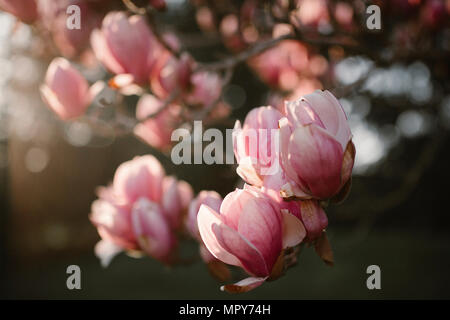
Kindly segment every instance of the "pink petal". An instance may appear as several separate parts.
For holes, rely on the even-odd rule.
[[[286,117],[279,120],[280,132],[280,158],[282,167],[285,172],[287,177],[298,185],[303,186],[303,185],[298,176],[296,172],[292,166],[289,157],[289,145],[291,137],[293,130],[289,124],[288,120]]]
[[[198,229],[197,222],[197,216],[201,205],[204,204],[211,208],[213,211],[219,212],[222,201],[222,197],[218,193],[214,191],[201,191],[195,199],[191,201],[188,211],[188,216],[186,220],[186,226],[188,230],[192,236],[201,240]]]
[[[164,216],[159,206],[142,197],[133,206],[132,214],[133,230],[140,246],[146,253],[158,259],[166,260],[175,244],[175,240],[172,235],[169,225]]]
[[[290,163],[298,175],[299,180],[304,183],[313,196],[320,198],[328,198],[334,195],[339,190],[341,183],[341,170],[342,166],[343,152],[339,143],[323,129],[314,125],[310,125],[305,127],[298,127],[291,137],[289,144],[289,151]]]
[[[251,274],[258,276],[268,276],[270,272],[262,255],[257,248],[235,230],[222,223],[222,224],[212,224],[212,230],[219,244],[228,252],[229,252],[239,259],[242,266],[245,270]]]
[[[286,102],[285,106],[288,118],[290,122],[294,125],[299,125],[303,126],[311,124],[315,124],[322,128],[326,128],[318,115],[311,106],[305,99],[301,98],[301,99],[290,102]]]
[[[106,268],[110,263],[114,257],[118,254],[124,250],[120,247],[109,241],[104,240],[100,240],[95,246],[94,250],[95,254],[100,260],[102,267]]]
[[[185,181],[182,180],[177,182],[177,187],[180,198],[181,204],[182,209],[184,210],[188,208],[193,198],[193,190],[190,184]]]
[[[224,223],[236,230],[238,230],[238,225],[241,214],[246,203],[254,198],[253,194],[241,189],[236,189],[236,190],[228,194],[224,199],[221,205],[220,209],[221,217]]]
[[[226,291],[230,293],[240,293],[247,292],[256,288],[263,284],[267,278],[268,277],[251,277],[244,279],[234,284],[221,286],[221,291]]]
[[[159,202],[162,194],[162,181],[165,174],[164,169],[156,158],[150,155],[135,157],[134,159],[123,163],[117,168],[113,181],[114,189],[118,196],[123,198],[132,203],[140,197],[148,197],[151,201]]]
[[[219,225],[223,224],[220,215],[209,207],[205,205],[201,205],[197,216],[198,226],[199,231],[204,244],[214,257],[228,264],[238,266],[242,266],[242,265],[238,258],[228,251],[221,246],[218,241],[212,229],[212,225]]]
[[[245,157],[240,159],[240,161],[239,165],[236,170],[236,172],[243,180],[252,185],[257,186],[261,186],[263,183],[263,179],[259,174],[257,168],[260,166],[257,166],[256,162],[258,161],[254,159],[249,157]]]
[[[293,247],[297,245],[302,242],[306,235],[305,229],[301,221],[296,217],[290,213],[282,209],[283,227],[283,248]]]
[[[96,29],[91,34],[91,45],[95,55],[98,60],[108,69],[112,72],[116,74],[122,74],[127,72],[124,68],[116,59],[112,54],[110,50],[103,34],[100,30]]]
[[[254,246],[255,246],[264,258],[266,264],[268,269],[271,270],[282,249],[282,227],[281,216],[277,208],[272,205],[268,199],[255,197],[244,205],[242,209],[242,213],[240,217],[237,231],[241,236],[247,240]]]
[[[304,99],[309,102],[311,106],[318,115],[324,124],[327,131],[331,133],[341,145],[344,151],[351,136],[351,134],[346,115],[337,99],[328,91],[316,90],[314,93],[304,96]]]

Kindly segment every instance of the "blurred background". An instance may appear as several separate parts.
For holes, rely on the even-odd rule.
[[[174,165],[168,156],[129,136],[99,135],[84,121],[61,122],[41,101],[39,90],[48,64],[53,56],[33,27],[18,23],[12,15],[0,11],[0,296],[4,298],[71,299],[225,299],[229,298],[250,299],[361,299],[450,298],[450,212],[447,201],[450,188],[450,95],[449,70],[450,54],[449,1],[438,1],[444,17],[437,27],[427,29],[420,23],[427,1],[396,1],[388,6],[381,1],[382,29],[375,32],[361,31],[357,36],[364,51],[350,52],[337,45],[307,48],[325,60],[327,72],[316,76],[311,89],[311,77],[296,84],[306,83],[305,92],[318,87],[334,90],[348,115],[357,152],[351,194],[342,205],[328,207],[329,226],[327,231],[335,254],[335,267],[327,267],[308,247],[301,252],[298,265],[278,281],[267,283],[256,290],[239,296],[233,296],[219,291],[220,284],[211,277],[202,263],[169,268],[150,258],[134,259],[121,254],[104,270],[92,250],[99,237],[88,218],[96,187],[110,182],[118,165],[136,155],[152,153],[162,162],[167,171],[190,183],[196,192],[211,188],[224,196],[241,183],[232,165]],[[233,51],[221,40],[217,30],[204,30],[208,9],[222,2],[167,0],[168,10],[158,15],[158,22],[179,33],[185,47],[200,61],[214,61]],[[229,118],[218,125],[220,129],[232,128],[235,119],[243,119],[252,108],[267,104],[274,91],[247,64],[240,64],[223,91],[223,98],[232,108]],[[67,290],[66,267],[73,264],[81,267],[82,290]],[[381,290],[368,290],[366,268],[373,263],[381,268]],[[197,246],[194,242],[186,246],[187,252],[196,253]],[[337,1],[352,6],[364,1]],[[239,1],[231,1],[239,11],[244,4]],[[321,24],[320,34],[332,32]],[[84,74],[88,79],[97,76],[93,72]],[[337,2],[328,1],[326,5],[335,6]]]

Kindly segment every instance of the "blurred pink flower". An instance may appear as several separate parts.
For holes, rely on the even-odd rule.
[[[241,267],[253,276],[233,285],[224,287],[225,290],[237,291],[241,292],[250,290],[262,284],[266,279],[278,277],[283,263],[283,248],[292,247],[300,243],[305,235],[305,230],[300,220],[288,213],[280,211],[273,201],[256,188],[247,185],[242,189],[237,189],[226,196],[221,204],[220,213],[205,204],[201,205],[198,215],[198,226],[201,237],[208,249],[215,258],[229,264]]]
[[[350,179],[354,161],[355,153],[354,145],[351,140],[352,136],[346,116],[339,102],[330,92],[318,90],[296,101],[286,102],[286,117],[279,121],[280,127],[281,161],[288,178],[293,181],[282,187],[282,195],[287,198],[295,197],[302,199],[327,199],[337,195],[340,190],[348,191],[348,183]]]
[[[93,2],[78,0],[63,0],[59,1],[47,0],[39,0],[38,5],[38,9],[42,22],[51,33],[54,43],[62,55],[70,58],[78,55],[88,48],[91,32],[101,24],[102,14],[92,6]],[[80,9],[80,29],[70,29],[66,26],[68,17],[67,8],[71,5],[77,5]]]
[[[297,19],[302,25],[312,27],[316,27],[329,21],[328,8],[327,0],[297,0],[297,8],[294,14],[295,19]]]
[[[22,21],[26,23],[33,23],[38,17],[37,7],[36,0],[0,0],[0,10],[8,12],[15,16]]]
[[[252,110],[248,113],[242,127],[240,122],[236,121],[233,133],[233,143],[235,156],[239,165],[237,169],[238,175],[248,183],[255,186],[261,186],[263,182],[264,176],[274,174],[277,170],[281,170],[278,151],[279,147],[278,122],[283,116],[279,111],[271,107],[260,107]]]
[[[196,238],[197,240],[201,240],[201,238],[198,229],[197,219],[197,215],[201,205],[204,204],[208,206],[215,211],[219,211],[221,204],[223,200],[221,196],[217,192],[213,191],[206,191],[204,190],[199,193],[195,199],[193,199],[189,206],[188,215],[186,221],[186,230],[190,233],[192,237]]]
[[[71,66],[70,62],[63,58],[55,58],[49,65],[45,78],[45,82],[40,88],[42,98],[46,103],[61,119],[66,120],[78,117],[82,115],[91,102],[94,94],[94,90],[89,91],[89,86],[87,80],[82,76],[78,70]]]
[[[190,78],[190,84],[191,88],[190,92],[186,96],[186,100],[189,104],[194,105],[199,105],[204,107],[209,105],[214,102],[220,97],[222,90],[222,81],[220,76],[216,73],[208,72],[204,71],[200,71],[193,74]]]
[[[149,28],[143,17],[135,15],[129,17],[123,12],[110,12],[103,20],[102,27],[93,31],[91,35],[91,45],[98,60],[107,68],[112,72],[116,74],[132,74],[135,83],[142,84],[148,80],[150,74],[160,50],[161,46]]]
[[[280,88],[284,90],[290,90],[294,88],[285,84],[291,84],[296,82],[301,72],[307,69],[308,65],[308,53],[306,47],[298,41],[290,40],[284,40],[274,47],[249,60],[249,65],[255,70],[259,77],[271,87]]]
[[[173,262],[177,241],[174,231],[179,227],[188,206],[192,198],[192,189],[186,182],[177,180],[173,177],[165,175],[164,169],[156,158],[150,155],[135,157],[135,158],[122,164],[117,168],[112,185],[106,188],[100,188],[98,193],[99,199],[93,202],[90,218],[92,222],[96,227],[102,239],[100,244],[96,248],[96,253],[106,266],[114,255],[123,250],[141,251],[165,263]]]
[[[163,111],[159,112],[160,108],[164,107],[164,102],[152,95],[146,94],[141,97],[137,105],[136,114],[136,118],[139,120],[143,120],[155,113],[160,112],[155,116],[150,118],[140,123],[135,127],[134,132],[137,136],[153,147],[163,150],[165,150],[170,147],[172,143],[171,138],[172,131],[180,124],[180,119],[179,115],[181,110],[178,105],[172,104],[166,107]]]
[[[162,99],[165,99],[176,90],[178,90],[180,95],[188,87],[192,68],[193,60],[188,54],[184,54],[179,58],[175,57],[168,50],[163,50],[163,52],[159,57],[150,76],[150,82],[151,88],[155,95]]]

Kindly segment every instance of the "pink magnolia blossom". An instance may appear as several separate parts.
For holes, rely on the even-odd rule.
[[[90,90],[87,80],[82,76],[78,70],[71,66],[70,62],[63,58],[55,58],[49,65],[45,78],[45,82],[41,87],[41,96],[46,103],[61,119],[66,120],[78,117],[82,115],[91,102],[95,93],[95,86]]]
[[[288,84],[297,82],[301,72],[307,69],[308,65],[308,52],[306,47],[300,42],[292,40],[284,40],[276,46],[249,60],[249,64],[256,72],[263,81],[272,87],[279,88],[285,90],[290,90],[294,89]]]
[[[91,35],[91,44],[94,52],[98,60],[107,68],[112,72],[116,74],[132,74],[135,83],[142,84],[146,82],[150,74],[161,47],[154,35],[149,28],[143,17],[135,15],[129,17],[123,12],[110,12],[103,20],[102,27],[93,31]]]
[[[8,12],[15,16],[22,21],[26,23],[32,23],[38,18],[37,5],[35,0],[0,0],[0,10]]]
[[[351,140],[352,137],[346,115],[338,101],[330,92],[318,90],[296,101],[286,102],[286,117],[279,121],[280,127],[281,160],[283,168],[291,182],[284,185],[281,191],[284,197],[289,198],[293,197],[303,199],[327,199],[337,195],[342,190],[345,194],[348,190],[355,154],[354,146]]]
[[[316,27],[322,24],[328,23],[329,19],[328,8],[327,0],[297,0],[297,9],[295,10],[293,15],[294,19],[294,23],[312,27]]]
[[[180,95],[188,87],[190,78],[193,61],[189,55],[184,54],[179,58],[172,55],[172,53],[167,50],[163,50],[158,59],[151,74],[150,81],[151,88],[155,95],[162,99],[166,99],[170,94],[176,90],[178,90]]]
[[[232,287],[234,291],[248,291],[262,284],[265,280],[279,276],[280,266],[283,262],[283,248],[292,247],[300,243],[306,234],[301,221],[289,213],[280,211],[277,205],[257,188],[246,185],[243,189],[237,189],[226,196],[221,204],[219,212],[204,204],[200,208],[198,215],[198,226],[201,237],[207,248],[215,258],[225,263],[241,267],[252,276],[231,286],[225,286],[225,290]]]
[[[173,262],[177,241],[174,231],[179,227],[183,217],[192,198],[192,189],[186,182],[177,180],[173,177],[166,176],[163,168],[157,159],[150,155],[135,157],[135,158],[120,165],[117,169],[111,186],[99,189],[99,199],[93,202],[90,218],[92,222],[97,228],[102,240],[96,247],[96,253],[104,265],[108,264],[114,255],[124,250],[143,252],[165,263]]]
[[[84,52],[88,48],[90,36],[92,31],[101,25],[102,15],[92,2],[79,0],[61,0],[57,1],[51,0],[39,0],[38,5],[38,9],[42,22],[49,30],[52,36],[55,45],[63,56],[71,58]],[[80,9],[80,29],[68,29],[67,24],[68,18],[67,9],[70,5],[77,5]],[[103,2],[102,6],[106,5]],[[105,2],[105,0],[100,1]]]
[[[236,121],[233,134],[233,143],[235,156],[239,165],[237,171],[240,177],[250,184],[256,186],[261,186],[264,180],[264,176],[276,173],[280,168],[278,153],[279,146],[278,141],[278,122],[283,116],[279,111],[271,107],[259,107],[249,112],[242,127],[240,122]]]
[[[203,71],[192,74],[190,79],[191,91],[187,94],[186,99],[187,102],[192,105],[208,106],[216,101],[220,97],[222,90],[222,81],[220,77],[217,73]]]
[[[144,120],[147,116],[149,118],[136,126],[134,132],[137,136],[153,147],[165,150],[172,145],[171,136],[173,131],[180,123],[180,119],[179,114],[181,110],[179,106],[174,104],[170,105],[160,112],[159,111],[165,103],[153,95],[147,94],[140,98],[136,110],[136,116],[138,120]],[[156,116],[150,118],[149,115],[159,112]]]

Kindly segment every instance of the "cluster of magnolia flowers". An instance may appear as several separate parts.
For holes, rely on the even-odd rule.
[[[329,67],[325,58],[296,39],[286,39],[295,32],[291,24],[281,23],[275,25],[268,42],[275,40],[274,45],[245,60],[261,79],[278,93],[269,98],[270,106],[252,109],[242,124],[236,121],[233,137],[234,152],[238,165],[236,172],[246,183],[242,189],[237,189],[223,198],[215,191],[201,191],[196,196],[188,183],[167,175],[159,161],[151,155],[137,157],[119,166],[110,186],[98,188],[98,199],[93,203],[90,218],[102,239],[94,249],[105,267],[115,255],[123,251],[133,256],[149,255],[167,265],[183,264],[180,243],[188,237],[198,242],[200,255],[211,273],[223,281],[229,281],[231,265],[241,269],[250,276],[234,284],[223,285],[223,289],[230,292],[246,292],[267,281],[277,279],[295,264],[299,248],[305,244],[311,245],[327,264],[333,264],[333,255],[325,231],[329,222],[324,209],[329,202],[338,203],[345,198],[350,189],[355,150],[346,116],[339,102],[330,92],[319,90],[322,86],[318,79]],[[135,95],[139,97],[132,129],[135,135],[159,150],[170,149],[172,131],[196,118],[196,112],[213,119],[227,116],[230,108],[222,99],[222,88],[227,77],[216,68],[208,68],[193,59],[173,34],[159,34],[149,24],[145,15],[131,15],[115,7],[115,2],[101,1],[74,1],[82,7],[84,16],[82,30],[68,30],[60,24],[65,17],[64,4],[75,2],[71,0],[60,1],[32,0],[35,6],[25,6],[23,1],[0,0],[0,6],[27,23],[46,22],[62,57],[55,58],[49,65],[41,91],[43,99],[51,110],[63,120],[72,120],[87,114],[89,106],[101,98],[105,90],[114,90],[117,96]],[[242,8],[240,24],[235,15],[225,16],[221,22],[221,33],[226,46],[235,52],[241,52],[256,40],[248,30],[251,21],[267,21],[253,18],[258,6],[256,1],[246,1]],[[113,75],[108,79],[90,83],[67,58],[80,57],[81,49],[93,53],[94,59]],[[301,20],[305,18],[301,13],[307,1],[300,1],[296,16]],[[280,20],[289,9],[279,3],[278,14]],[[326,18],[319,14],[315,20],[301,23],[314,25]],[[160,7],[164,1],[149,1],[151,6]],[[106,10],[92,10],[109,4]]]
[[[235,127],[234,148],[238,164],[237,172],[246,183],[242,189],[237,189],[223,198],[214,191],[201,191],[194,199],[192,189],[188,183],[166,175],[160,163],[151,155],[141,156],[122,164],[117,170],[111,185],[98,191],[99,199],[93,203],[90,219],[97,228],[102,240],[96,245],[96,252],[106,266],[115,254],[124,250],[132,254],[144,253],[169,265],[180,262],[178,243],[186,233],[199,242],[201,257],[215,275],[223,276],[227,271],[226,265],[236,266],[245,270],[249,277],[234,284],[221,287],[228,292],[244,292],[259,286],[265,281],[278,279],[289,267],[294,266],[299,246],[306,243],[314,245],[319,256],[329,264],[333,263],[332,252],[325,234],[328,220],[323,208],[328,201],[339,202],[345,198],[350,188],[355,151],[345,113],[336,98],[329,91],[317,91],[294,101],[286,102],[284,114],[269,106],[256,108],[248,114],[243,125],[237,122]],[[251,147],[248,131],[258,131],[256,148]],[[276,170],[266,170],[277,162],[281,163]],[[279,131],[278,135],[269,134],[272,130]],[[278,143],[281,148],[272,148]]]
[[[170,146],[172,131],[184,122],[183,106],[188,105],[192,112],[213,106],[211,116],[222,117],[228,114],[229,106],[220,100],[223,81],[218,73],[196,70],[196,63],[186,52],[177,57],[156,38],[143,17],[136,15],[128,16],[125,12],[115,11],[107,14],[103,20],[101,28],[93,30],[91,36],[91,47],[98,61],[108,70],[115,75],[107,82],[100,80],[89,86],[88,82],[76,68],[67,60],[61,57],[55,58],[49,65],[41,91],[43,99],[50,108],[63,120],[70,120],[82,116],[91,103],[108,88],[116,90],[123,95],[136,95],[140,96],[136,109],[136,123],[133,130],[136,135],[153,147],[164,150]],[[168,35],[165,40],[176,51],[179,45],[177,38]],[[149,87],[150,92],[145,92],[143,87]]]

